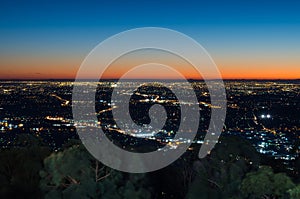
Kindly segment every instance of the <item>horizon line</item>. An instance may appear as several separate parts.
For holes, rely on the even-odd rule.
[[[89,78],[80,79],[68,78],[0,78],[0,81],[72,81],[74,82],[75,80],[84,81],[116,81],[120,79],[112,78],[105,78],[101,79]],[[274,81],[296,81],[300,80],[300,76],[299,78],[220,78],[210,78],[205,80],[211,81],[215,80],[232,81],[236,80],[245,81],[269,81],[267,80]],[[181,79],[171,79],[173,78],[167,79],[154,79],[144,78],[146,79],[141,78],[137,78],[133,79],[134,78],[129,78],[125,80],[136,80],[145,80],[170,81],[174,80],[175,81],[184,81]],[[204,79],[196,79],[190,78],[185,80],[192,81],[204,81]]]

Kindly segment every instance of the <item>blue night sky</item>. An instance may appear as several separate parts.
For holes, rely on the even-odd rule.
[[[220,67],[222,73],[227,74],[235,71],[243,77],[243,72],[249,67],[264,67],[269,70],[270,66],[274,66],[276,70],[281,71],[283,66],[290,72],[296,70],[300,77],[300,29],[300,1],[205,1],[196,3],[187,1],[109,1],[105,2],[97,1],[8,1],[1,1],[0,12],[0,77],[17,77],[23,74],[24,77],[30,77],[38,73],[45,73],[45,67],[52,67],[49,63],[53,63],[53,67],[66,65],[67,69],[76,70],[86,55],[93,47],[106,38],[121,31],[133,28],[149,26],[155,26],[169,28],[182,32],[192,37],[205,47]],[[26,68],[27,73],[18,73],[18,71],[25,71]]]

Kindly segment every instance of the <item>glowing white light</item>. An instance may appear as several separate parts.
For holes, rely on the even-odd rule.
[[[270,114],[264,115],[266,114],[262,114],[261,117],[263,119],[267,118],[270,119],[271,117],[271,115]]]

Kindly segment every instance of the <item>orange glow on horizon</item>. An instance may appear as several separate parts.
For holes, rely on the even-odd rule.
[[[248,68],[238,67],[239,66],[227,68],[225,67],[219,67],[220,72],[223,79],[300,79],[300,67],[296,69],[290,71],[285,68],[278,68],[271,70],[267,67],[260,67],[260,69],[255,69],[249,70]],[[40,72],[28,72],[28,70],[6,71],[1,68],[0,73],[0,79],[75,79],[77,71],[79,67],[63,67],[57,68],[51,67],[53,70],[45,68],[44,70],[37,70]],[[122,75],[122,70],[108,74],[109,70],[102,77],[102,79],[119,79]],[[185,70],[183,73],[186,79],[201,79],[201,76],[190,71]],[[161,78],[166,79],[173,79],[167,74],[161,74]],[[89,79],[94,79],[98,77],[88,75],[84,78]],[[138,77],[134,77],[137,79],[143,79],[143,75]],[[182,72],[184,70],[178,70]],[[215,79],[212,76],[211,79]]]
[[[75,58],[63,56],[60,58],[51,58],[47,57],[39,58],[17,57],[19,58],[5,57],[0,59],[0,79],[75,79],[77,71],[79,68],[84,56]],[[291,61],[287,60],[277,61],[271,62],[267,60],[252,60],[238,59],[220,58],[215,60],[223,79],[300,79],[300,64],[297,59]],[[130,67],[145,63],[150,58],[144,54],[141,53],[136,56],[128,56],[117,60],[106,70],[101,79],[119,79]],[[154,61],[157,63],[163,63],[170,66],[178,71],[188,79],[201,79],[200,75],[191,65],[175,56],[158,56],[154,53],[155,57]],[[147,74],[152,72],[146,70],[145,75],[141,74],[137,77],[131,77],[133,78],[140,79],[147,78]],[[96,74],[88,74],[84,77],[87,79],[92,79],[99,78],[94,75]],[[159,78],[166,79],[172,79],[172,77],[167,74],[161,74]],[[211,77],[212,80],[215,77]]]

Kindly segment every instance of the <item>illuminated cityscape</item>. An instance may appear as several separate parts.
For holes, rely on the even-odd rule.
[[[165,168],[148,174],[146,179],[155,181],[151,188],[143,189],[148,193],[154,195],[158,198],[181,198],[190,194],[215,193],[220,188],[214,187],[214,183],[223,183],[224,178],[224,189],[218,192],[219,196],[214,198],[223,197],[227,190],[231,188],[231,183],[239,183],[233,186],[233,194],[247,193],[247,189],[243,187],[248,175],[244,176],[246,172],[261,172],[266,164],[275,171],[274,178],[282,172],[297,182],[299,178],[300,130],[300,80],[225,80],[227,103],[227,113],[225,123],[218,142],[204,159],[198,159],[199,149],[207,143],[203,140],[208,131],[212,110],[221,108],[212,104],[210,93],[204,81],[190,80],[190,87],[179,81],[143,82],[137,89],[135,80],[130,80],[120,83],[113,80],[97,82],[48,81],[27,81],[0,81],[0,137],[1,157],[4,163],[0,175],[5,176],[13,176],[2,181],[14,190],[16,186],[10,179],[32,171],[27,169],[30,164],[34,169],[31,175],[36,176],[36,180],[32,182],[29,191],[20,192],[27,194],[26,198],[32,197],[31,192],[35,193],[34,198],[40,198],[42,193],[51,198],[60,198],[70,188],[78,186],[77,179],[83,186],[103,185],[116,179],[113,175],[120,175],[124,177],[118,182],[123,185],[127,180],[127,174],[106,167],[92,157],[82,146],[83,139],[79,140],[77,129],[85,131],[87,127],[101,128],[107,137],[116,145],[125,150],[138,153],[144,153],[155,151],[166,153],[190,145],[180,158]],[[177,135],[182,119],[182,110],[186,107],[195,107],[200,114],[199,118],[193,116],[187,119],[199,125],[195,139],[187,139]],[[82,103],[86,106],[93,106],[95,111],[95,120],[81,120],[76,122],[73,117],[72,110],[73,103]],[[75,83],[88,88],[82,92],[89,92],[89,87],[96,88],[94,101],[83,102],[79,101],[72,102],[73,90]],[[113,113],[120,108],[120,104],[128,104],[129,111],[128,115],[135,124],[145,127],[141,130],[134,128],[128,123],[124,122]],[[153,128],[152,123],[161,122],[159,117],[152,117],[162,109],[152,109],[153,105],[161,105],[164,109],[166,116],[163,127],[158,131]],[[188,95],[188,90],[193,91],[198,101],[193,104],[186,101],[180,101],[171,90],[178,89],[183,95]],[[116,88],[119,96],[130,96],[130,100],[126,102],[111,97]],[[58,172],[62,179],[59,184],[55,184],[53,175]],[[145,186],[139,183],[135,183],[136,188],[126,187],[137,195],[136,189]],[[94,194],[92,198],[96,198],[100,195],[97,187],[87,194]],[[19,194],[15,192],[3,191],[4,197]],[[53,197],[51,190],[58,190],[61,195]],[[11,173],[8,169],[16,167],[17,164],[21,168]],[[195,183],[201,189],[200,193],[192,188]],[[21,190],[26,180],[20,179]],[[205,184],[198,184],[197,180],[189,179],[200,179]],[[129,94],[128,89],[134,87],[134,92]],[[85,172],[96,173],[96,182],[94,176]],[[38,188],[39,184],[44,184],[46,188]],[[206,175],[194,172],[211,172]],[[39,164],[41,167],[33,167],[32,164]],[[237,175],[234,179],[230,179],[230,175]],[[75,173],[67,174],[75,168]],[[76,190],[69,193],[80,194]],[[188,127],[185,132],[192,133]],[[90,158],[82,164],[86,157]],[[85,177],[92,181],[84,181]],[[211,177],[215,181],[208,181]],[[116,189],[112,187],[104,190]],[[207,142],[216,142],[211,139]],[[83,172],[83,168],[89,169]],[[98,182],[98,179],[106,178]],[[281,191],[286,192],[287,188]],[[228,168],[226,172],[222,170]]]
[[[0,193],[0,199],[74,199],[235,199],[300,199],[300,1],[167,1],[33,1],[2,0],[0,8]]]
[[[222,136],[231,135],[236,135],[246,139],[254,146],[259,153],[267,155],[277,159],[292,161],[298,157],[300,152],[299,148],[295,148],[297,142],[300,138],[300,103],[299,99],[300,87],[299,81],[225,81],[228,101],[227,114]],[[1,135],[0,142],[2,148],[16,147],[15,134],[31,134],[39,138],[53,150],[57,151],[61,150],[62,145],[72,139],[78,139],[72,117],[71,104],[73,83],[69,81],[2,81],[0,87],[0,129]],[[130,103],[134,113],[131,117],[137,123],[147,123],[148,117],[145,113],[152,104],[161,104],[167,107],[167,112],[172,111],[168,115],[168,119],[163,129],[159,132],[153,132],[150,128],[148,132],[127,132],[119,128],[114,121],[111,110],[117,108],[114,102],[110,100],[110,93],[117,84],[112,81],[98,83],[96,107],[99,120],[94,122],[95,126],[100,125],[113,140],[118,140],[118,145],[129,150],[134,150],[142,146],[144,147],[148,145],[158,149],[166,144],[170,149],[179,147],[181,143],[203,144],[203,139],[208,127],[211,109],[216,107],[211,107],[209,94],[204,82],[191,82],[199,101],[200,120],[199,128],[195,140],[173,139],[179,124],[180,106],[178,100],[167,90],[151,88],[151,90],[157,93],[147,94],[145,88],[141,87],[135,94]],[[171,88],[177,86],[184,92],[187,88],[180,88],[180,82],[171,82],[166,85]],[[124,90],[131,85],[130,81],[123,84]],[[187,105],[183,102],[182,106]]]

